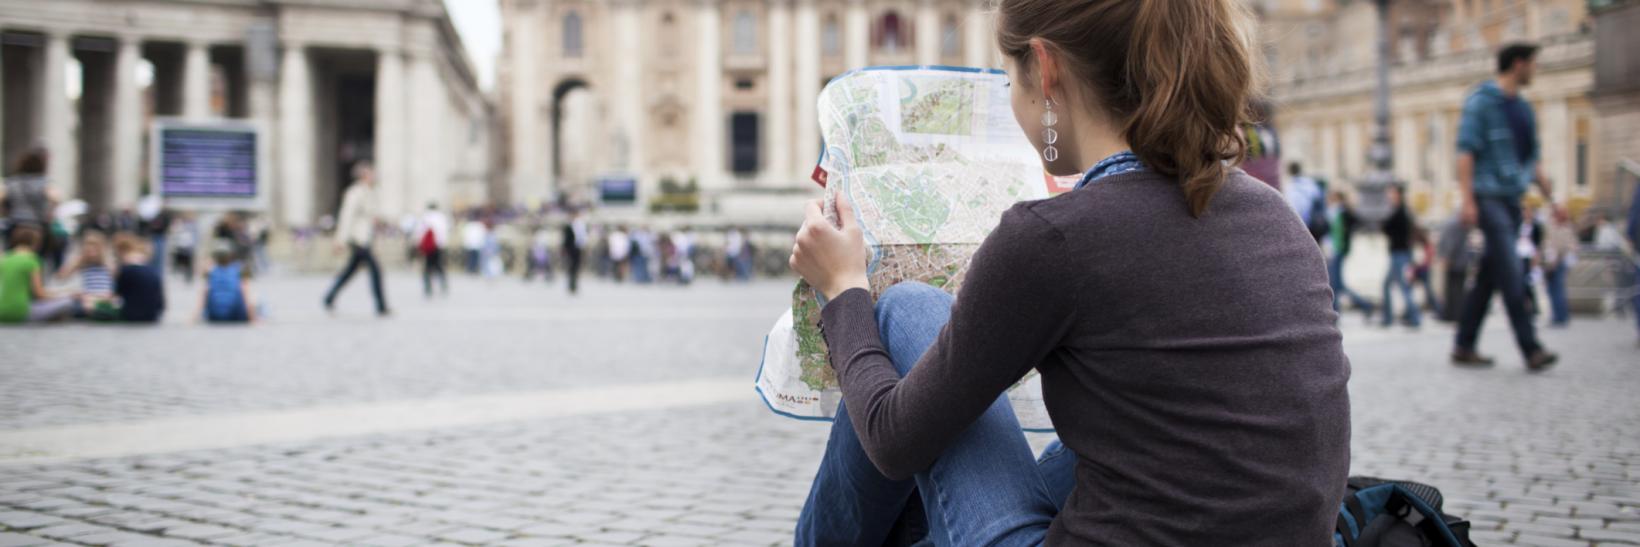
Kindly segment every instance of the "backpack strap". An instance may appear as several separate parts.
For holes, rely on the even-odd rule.
[[[1354,525],[1344,513],[1341,511],[1337,518],[1335,529],[1337,537],[1341,539],[1341,544],[1335,547],[1356,547],[1356,538],[1353,532]]]
[[[1424,499],[1413,493],[1400,484],[1394,485],[1396,491],[1405,502],[1410,505],[1411,509],[1419,513],[1425,518],[1418,525],[1429,537],[1444,539],[1448,545],[1459,546],[1465,545],[1448,525],[1447,527],[1444,513],[1433,507]]]
[[[1337,534],[1343,539],[1343,547],[1355,547],[1358,537],[1367,525],[1365,508],[1353,492],[1345,497],[1335,525]]]

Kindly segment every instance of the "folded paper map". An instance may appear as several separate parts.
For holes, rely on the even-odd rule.
[[[1046,176],[1036,153],[1013,117],[1006,77],[1000,71],[938,67],[889,67],[863,69],[840,76],[825,87],[819,98],[819,123],[826,146],[817,178],[826,182],[826,214],[835,215],[835,196],[845,192],[852,202],[870,252],[869,279],[874,295],[901,281],[921,281],[955,294],[960,290],[971,256],[1007,208],[1020,201],[1046,198],[1067,189],[1067,181]],[[819,326],[821,299],[814,289],[799,281],[790,310],[778,320],[768,336],[755,386],[769,407],[778,414],[801,419],[830,420],[842,398]],[[1033,371],[1008,393],[1024,428],[1037,430],[1051,428],[1041,403],[1039,378]]]

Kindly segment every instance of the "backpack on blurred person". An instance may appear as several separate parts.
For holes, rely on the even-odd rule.
[[[1306,227],[1312,236],[1319,244],[1331,231],[1331,224],[1328,213],[1324,190],[1311,204],[1311,209]]]
[[[423,234],[418,245],[418,249],[422,256],[430,256],[439,249],[434,232],[431,228],[423,229]]]
[[[1405,481],[1392,481],[1368,477],[1349,477],[1347,494],[1341,504],[1335,532],[1335,547],[1476,547],[1468,535],[1471,523],[1461,518],[1442,512],[1443,498],[1438,489],[1427,485]]]

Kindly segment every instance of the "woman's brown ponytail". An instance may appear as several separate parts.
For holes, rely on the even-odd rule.
[[[1250,103],[1262,86],[1263,74],[1252,43],[1251,15],[1238,0],[1003,0],[999,7],[999,46],[1023,66],[1030,66],[1030,38],[1040,38],[1062,53],[1066,68],[1097,94],[1096,100],[1118,127],[1134,153],[1153,170],[1178,178],[1193,216],[1202,215],[1231,168],[1242,160],[1247,145],[1241,127],[1250,121]]]

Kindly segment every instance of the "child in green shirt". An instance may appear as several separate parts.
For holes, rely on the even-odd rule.
[[[0,261],[0,323],[20,323],[58,320],[67,316],[74,310],[74,300],[69,297],[56,297],[45,290],[42,278],[42,267],[37,253],[41,244],[41,231],[31,226],[17,226],[11,232],[11,250]]]

